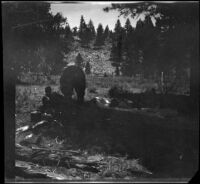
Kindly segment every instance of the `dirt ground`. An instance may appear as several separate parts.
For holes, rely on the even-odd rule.
[[[39,163],[39,167],[48,167],[51,178],[57,178],[51,175],[62,174],[61,179],[77,180],[87,179],[91,180],[114,179],[127,179],[129,180],[141,178],[192,178],[198,169],[198,157],[199,153],[198,140],[199,134],[198,129],[199,127],[197,118],[190,118],[181,116],[175,113],[171,113],[169,109],[162,110],[158,109],[137,109],[113,108],[103,108],[93,104],[89,103],[89,99],[95,96],[105,96],[106,91],[102,90],[104,94],[91,94],[87,93],[86,101],[84,105],[67,110],[62,123],[62,128],[54,129],[53,134],[51,130],[46,130],[35,133],[31,131],[16,134],[16,144],[28,146],[27,157],[32,164]],[[75,168],[73,164],[67,167],[60,164],[62,159],[57,159],[56,164],[42,164],[30,159],[30,153],[33,154],[34,149],[30,149],[30,146],[46,147],[46,149],[55,148],[59,150],[79,150],[80,153],[78,157],[74,162],[77,163],[77,159],[80,161],[84,154],[87,158],[94,157],[94,162],[99,164],[104,163],[108,164],[101,169],[96,167],[97,171],[84,169],[79,166]],[[44,93],[44,86],[17,86],[18,101],[16,119],[16,129],[25,126],[30,126],[34,125],[30,121],[30,112],[36,109],[40,104],[41,98]],[[23,165],[21,161],[28,162],[21,156],[16,161],[16,165]],[[20,94],[27,94],[28,97],[20,102],[21,97]],[[19,154],[23,152],[25,148],[20,148]],[[126,161],[130,167],[122,165]],[[38,175],[32,175],[29,177],[41,177]],[[58,86],[54,86],[54,90],[58,90]],[[115,164],[111,166],[107,163],[113,163]],[[23,176],[18,176],[18,178],[23,178]],[[43,156],[48,154],[44,152]]]

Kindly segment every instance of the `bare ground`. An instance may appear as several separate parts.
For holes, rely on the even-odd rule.
[[[199,127],[197,118],[188,118],[171,113],[167,110],[152,109],[151,111],[134,109],[130,110],[117,108],[102,108],[90,103],[87,100],[83,106],[70,109],[62,116],[62,122],[63,127],[58,127],[50,124],[40,128],[35,132],[33,128],[25,132],[17,130],[16,139],[18,157],[16,161],[17,167],[26,169],[17,174],[18,179],[27,178],[47,178],[65,180],[82,180],[123,179],[131,180],[141,178],[191,178],[198,169],[198,140],[199,134],[198,129]],[[40,100],[43,93],[43,88],[37,87],[41,90],[31,97],[29,94],[29,101],[23,105],[19,106],[16,116],[16,129],[27,125],[31,126],[33,125],[30,121],[30,112],[40,105]],[[71,164],[67,164],[66,160],[67,150],[78,150],[78,153],[72,153],[68,158]],[[33,94],[33,87],[29,88],[31,92]],[[32,157],[35,153],[38,157],[36,158]],[[31,106],[33,102],[36,106]],[[52,159],[53,155],[57,158]],[[38,150],[43,148],[47,150]]]

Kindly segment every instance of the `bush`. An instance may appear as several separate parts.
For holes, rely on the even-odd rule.
[[[87,62],[85,68],[85,73],[89,75],[90,73],[91,75],[91,67],[89,62]]]
[[[123,98],[132,94],[132,93],[125,89],[121,86],[116,85],[112,87],[111,87],[109,91],[108,92],[109,96],[112,98],[116,97],[117,98]]]
[[[94,87],[90,88],[87,90],[91,93],[97,93],[97,89]]]

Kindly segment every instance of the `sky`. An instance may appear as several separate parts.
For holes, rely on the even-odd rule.
[[[71,28],[75,27],[79,27],[81,15],[83,15],[85,20],[87,24],[91,18],[95,27],[96,28],[97,28],[99,23],[101,23],[105,29],[106,25],[108,25],[110,30],[113,30],[117,21],[117,19],[120,19],[121,25],[124,26],[126,20],[127,19],[122,16],[118,17],[119,13],[117,10],[113,10],[108,12],[103,12],[103,8],[110,6],[111,6],[111,3],[136,3],[140,2],[141,3],[143,1],[90,1],[82,1],[84,2],[78,1],[74,2],[66,1],[64,1],[68,3],[64,3],[61,1],[49,1],[51,4],[51,11],[54,15],[55,14],[59,12],[66,18]],[[133,27],[137,26],[136,25],[137,20],[142,19],[140,20],[144,20],[144,14],[142,14],[136,19],[134,19],[130,17],[129,18]],[[179,1],[153,1],[156,3],[176,3]],[[156,21],[152,16],[152,21],[155,27]],[[188,2],[196,2],[194,1],[185,1]]]
[[[96,28],[97,28],[99,23],[101,23],[105,29],[106,25],[108,25],[110,30],[113,30],[118,18],[119,12],[115,10],[107,12],[104,12],[103,9],[104,8],[108,6],[112,6],[110,2],[85,2],[83,3],[59,3],[51,4],[51,11],[54,15],[55,14],[59,12],[66,18],[71,28],[75,27],[75,26],[79,28],[81,15],[83,15],[85,22],[88,23],[90,19],[92,20],[95,27]],[[124,26],[126,20],[127,19],[122,16],[119,17],[122,26]],[[135,28],[136,21],[131,18],[130,19],[131,23]]]

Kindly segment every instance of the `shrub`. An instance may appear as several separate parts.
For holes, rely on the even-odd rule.
[[[97,93],[97,89],[94,87],[90,88],[87,90],[91,93]]]
[[[121,86],[116,85],[112,87],[111,87],[109,91],[108,92],[109,96],[113,98],[115,97],[118,98],[125,98],[123,97],[128,96],[132,94],[131,92],[125,89]]]
[[[85,68],[85,72],[86,74],[90,74],[91,72],[91,67],[89,62],[87,62]]]

